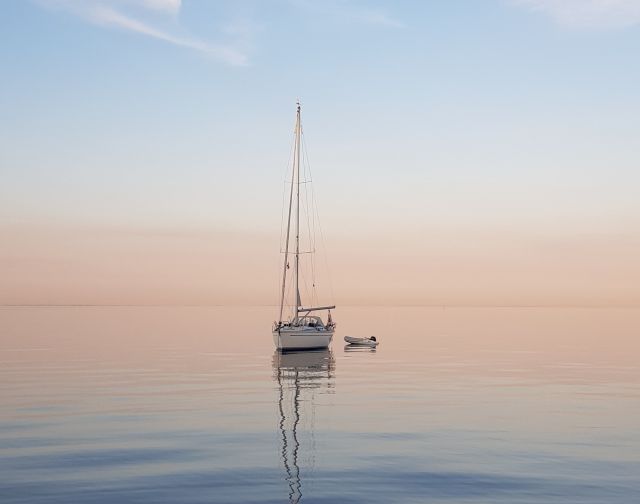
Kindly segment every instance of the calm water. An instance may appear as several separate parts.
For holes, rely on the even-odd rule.
[[[503,309],[343,308],[335,312],[339,330],[329,352],[274,354],[270,331],[273,308],[166,308],[0,308],[0,503],[13,503],[406,503],[640,503],[640,309]],[[382,342],[376,351],[348,351],[341,342],[344,335],[376,335]]]

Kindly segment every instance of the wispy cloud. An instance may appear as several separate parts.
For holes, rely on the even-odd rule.
[[[387,13],[381,10],[363,10],[355,13],[354,17],[364,23],[374,25],[384,26],[394,28],[402,28],[406,25],[400,21],[392,17]]]
[[[289,0],[292,5],[296,7],[330,16],[344,21],[391,28],[403,28],[406,24],[391,16],[385,9],[365,6],[349,0],[325,0],[321,1],[305,0]]]
[[[541,12],[548,15],[558,23],[563,25],[580,28],[619,28],[628,27],[640,24],[640,0],[510,0],[514,4],[523,6],[532,10]]]
[[[148,11],[154,11],[167,14],[178,15],[181,7],[181,0],[40,0],[40,4],[50,7],[63,9],[87,21],[97,25],[125,30],[157,39],[173,45],[197,51],[227,64],[235,66],[244,66],[249,62],[245,48],[246,44],[216,44],[183,35],[178,35],[140,19]],[[127,9],[135,9],[138,14],[134,17]]]
[[[149,8],[173,13],[177,13],[181,8],[182,0],[142,0],[142,4]]]

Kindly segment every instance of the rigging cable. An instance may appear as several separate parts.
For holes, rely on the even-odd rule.
[[[320,246],[327,277],[327,282],[329,286],[331,304],[335,299],[333,288],[333,284],[328,262],[328,256],[324,234],[319,216],[318,204],[314,186],[311,183],[312,205],[314,213],[313,221],[314,225],[314,240],[315,238],[315,225],[317,222],[317,228],[320,235]],[[306,157],[306,145],[304,137],[302,135],[303,147],[303,151]],[[311,179],[311,169],[309,164],[309,174]],[[314,244],[314,250],[315,248],[315,242]]]

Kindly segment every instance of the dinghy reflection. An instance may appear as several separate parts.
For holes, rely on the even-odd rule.
[[[275,352],[273,358],[274,378],[278,385],[279,399],[278,403],[279,413],[279,428],[281,439],[281,455],[286,475],[290,503],[299,503],[302,498],[302,479],[304,471],[311,471],[315,464],[315,433],[316,403],[319,395],[329,393],[334,386],[335,361],[331,350],[324,349],[315,351],[291,352]]]
[[[373,353],[376,353],[377,349],[374,347],[360,346],[348,344],[344,346],[344,351],[347,352]]]

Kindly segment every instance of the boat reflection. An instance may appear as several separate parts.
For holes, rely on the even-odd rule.
[[[273,358],[274,378],[278,385],[279,399],[278,403],[279,413],[279,429],[281,437],[281,454],[289,490],[289,503],[298,503],[302,498],[302,484],[301,465],[308,465],[310,470],[315,464],[315,434],[314,427],[316,408],[316,395],[330,392],[334,385],[335,360],[331,351],[327,349],[314,351],[286,352],[275,351]]]

